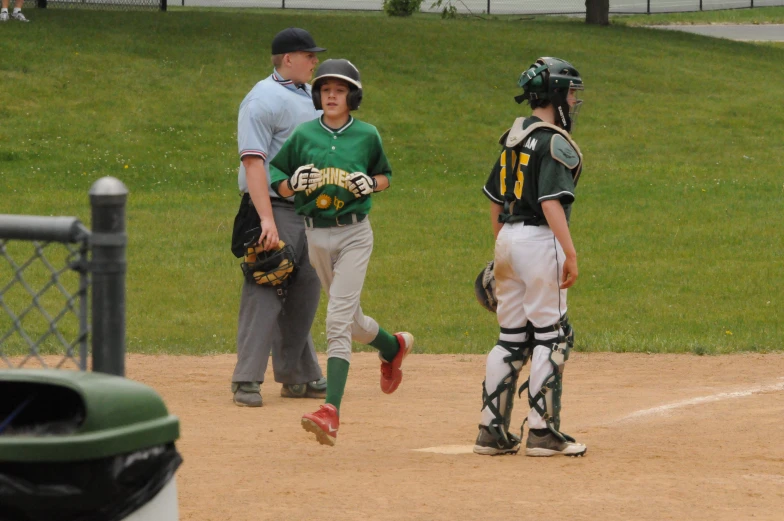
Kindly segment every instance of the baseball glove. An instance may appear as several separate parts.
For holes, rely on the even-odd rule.
[[[298,268],[295,259],[293,248],[280,240],[275,249],[266,252],[261,245],[257,244],[258,236],[252,239],[246,243],[246,252],[241,268],[247,282],[270,286],[279,286],[279,294],[290,283]]]

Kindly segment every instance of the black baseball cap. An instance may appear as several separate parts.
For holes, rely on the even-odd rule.
[[[300,51],[309,52],[322,52],[327,50],[317,46],[312,36],[305,29],[290,27],[279,32],[274,38],[272,42],[272,55],[276,55]]]

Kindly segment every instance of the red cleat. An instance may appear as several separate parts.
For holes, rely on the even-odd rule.
[[[307,431],[315,434],[318,442],[324,445],[334,446],[336,442],[336,438],[339,426],[339,417],[338,412],[334,405],[330,404],[325,404],[320,406],[319,410],[313,413],[303,415],[301,422],[302,427]]]
[[[380,385],[382,392],[389,394],[393,393],[401,383],[403,375],[401,367],[403,361],[413,347],[414,343],[414,339],[413,335],[407,332],[395,333],[395,336],[399,344],[399,351],[391,362],[386,362],[382,357]]]

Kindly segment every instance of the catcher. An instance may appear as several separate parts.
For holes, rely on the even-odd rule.
[[[521,76],[518,83],[524,92],[515,98],[518,103],[527,101],[532,109],[531,117],[517,119],[500,140],[503,149],[484,186],[484,193],[490,200],[490,213],[496,242],[494,261],[476,280],[477,296],[483,306],[492,310],[496,303],[501,335],[487,357],[481,417],[474,453],[485,455],[515,454],[519,450],[522,440],[509,431],[517,380],[523,365],[531,358],[530,378],[520,387],[518,394],[526,391],[530,409],[527,419],[529,429],[526,447],[526,456],[583,455],[587,447],[560,431],[560,417],[563,369],[573,343],[573,333],[567,317],[567,291],[578,277],[577,256],[568,225],[576,185],[582,168],[582,153],[570,136],[581,102],[576,96],[584,87],[577,69],[562,59],[546,57],[537,60]],[[491,278],[495,278],[495,297]]]

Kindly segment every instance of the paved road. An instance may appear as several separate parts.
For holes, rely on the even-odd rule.
[[[762,25],[682,25],[648,26],[652,28],[667,30],[676,30],[709,36],[742,41],[784,41],[784,24],[766,24]]]

